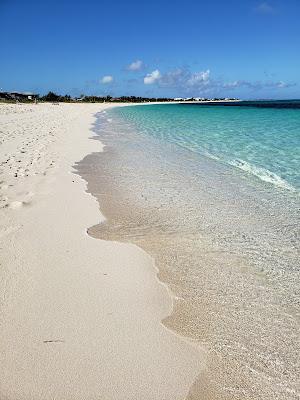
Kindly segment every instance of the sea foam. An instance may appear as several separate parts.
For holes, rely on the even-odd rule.
[[[229,161],[229,164],[242,170],[255,176],[261,180],[272,184],[278,187],[286,189],[292,191],[297,191],[296,188],[291,185],[279,176],[265,168],[259,167],[249,163],[246,161],[240,159],[236,159],[236,160]]]

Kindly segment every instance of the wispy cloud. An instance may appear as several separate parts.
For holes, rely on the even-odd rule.
[[[144,77],[144,84],[150,85],[148,84],[153,84],[161,79],[161,74],[159,70],[157,69],[148,74]]]
[[[292,87],[296,85],[296,83],[291,83],[280,81],[257,81],[253,82],[244,80],[238,80],[236,81],[224,83],[222,87],[229,90],[244,87],[254,90],[260,90],[264,88],[277,89]]]
[[[255,11],[262,14],[273,14],[275,12],[275,8],[267,2],[262,2],[255,7]]]
[[[142,69],[143,67],[143,62],[141,60],[137,60],[135,61],[134,61],[130,64],[127,66],[127,70],[132,71],[138,71]]]
[[[162,74],[158,69],[145,76],[144,81],[145,84],[155,84],[159,87],[164,88],[171,88],[180,93],[195,96],[203,94],[216,93],[226,90],[227,91],[232,91],[241,88],[246,88],[252,90],[261,90],[265,88],[274,89],[282,89],[297,85],[294,83],[290,83],[282,81],[256,81],[238,80],[227,82],[223,80],[213,78],[209,69],[202,71],[192,72],[189,68],[178,68],[166,72]]]
[[[187,85],[192,87],[199,86],[208,85],[210,81],[210,70],[208,69],[209,70],[192,73],[191,75],[187,81]]]
[[[167,72],[162,75],[159,80],[159,85],[163,87],[167,87],[176,88],[184,87],[190,76],[188,69],[182,68],[177,68],[175,69]]]
[[[107,76],[103,76],[101,79],[101,83],[106,84],[112,83],[114,79],[113,76],[109,75],[105,75]]]
[[[204,71],[191,72],[188,68],[177,68],[162,74],[157,70],[147,75],[144,79],[144,83],[148,84],[151,83],[151,84],[155,83],[162,87],[167,87],[172,88],[179,89],[184,92],[192,92],[198,90],[204,90],[210,88],[211,86],[215,86],[215,82],[211,80],[210,75],[210,70],[208,69]]]

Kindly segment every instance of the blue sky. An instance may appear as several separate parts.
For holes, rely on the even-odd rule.
[[[112,1],[80,0],[38,0],[0,0],[0,22],[1,26],[0,45],[1,56],[0,69],[0,89],[5,90],[32,91],[42,93],[52,90],[63,94],[68,93],[72,95],[89,94],[104,95],[183,96],[197,96],[202,97],[231,96],[245,98],[300,98],[300,0],[271,0],[267,1],[245,0],[118,0]]]

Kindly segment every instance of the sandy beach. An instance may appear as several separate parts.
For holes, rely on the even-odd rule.
[[[91,126],[95,119],[94,114],[112,105],[86,104],[68,104],[8,105],[0,104],[0,230],[1,266],[0,281],[1,289],[0,398],[7,400],[47,399],[68,400],[97,399],[178,400],[186,397],[204,362],[204,357],[196,346],[165,328],[161,321],[172,312],[172,301],[166,287],[158,281],[152,258],[135,245],[93,239],[87,233],[88,228],[104,220],[95,198],[86,192],[86,182],[73,172],[73,165],[91,152],[100,152],[103,148],[102,142],[92,140]]]
[[[0,84],[0,400],[300,400],[300,230],[300,77],[299,72],[300,0],[160,1],[148,3],[144,1],[0,1],[1,47]]]

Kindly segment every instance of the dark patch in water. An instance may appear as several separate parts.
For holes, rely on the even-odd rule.
[[[192,103],[184,102],[180,103],[181,105],[192,106],[215,106],[238,107],[244,107],[267,108],[290,109],[300,109],[300,100],[279,100],[273,101],[267,100],[269,101],[247,101],[225,102],[227,101],[221,102],[202,102],[204,103],[198,102]]]

